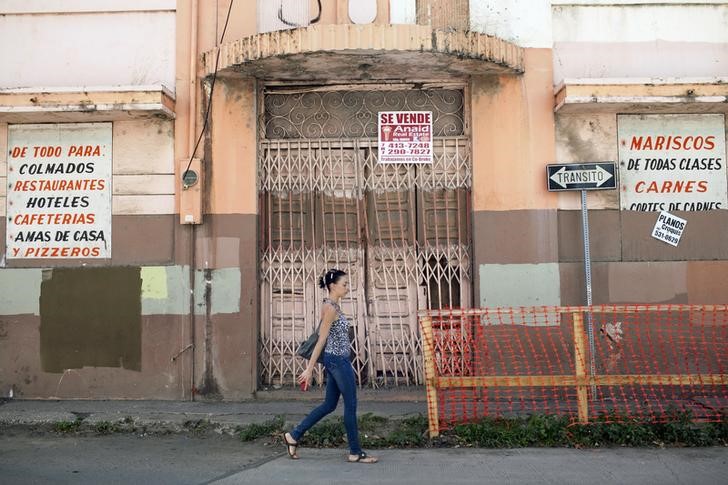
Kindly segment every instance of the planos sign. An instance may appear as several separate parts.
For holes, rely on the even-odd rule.
[[[392,112],[378,112],[378,137],[379,163],[432,163],[433,159],[432,120],[432,112],[418,111],[396,111]]]
[[[686,114],[682,115],[618,115],[619,157],[622,187],[621,206],[622,210],[641,211],[698,211],[728,209],[728,191],[726,173],[725,119],[723,114]]]
[[[679,243],[680,239],[687,224],[686,220],[664,211],[661,211],[653,229],[652,237],[676,247]]]
[[[107,123],[9,125],[8,130],[9,153],[8,158],[8,172],[6,257],[12,259],[111,258],[111,188],[112,166],[112,123]]]

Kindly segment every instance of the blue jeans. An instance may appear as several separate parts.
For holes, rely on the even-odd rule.
[[[351,455],[357,455],[362,452],[359,441],[356,412],[357,403],[355,374],[348,356],[340,356],[324,353],[324,365],[328,375],[324,402],[309,413],[290,433],[294,440],[299,441],[303,434],[324,417],[336,409],[340,395],[343,395],[344,403],[344,423]]]

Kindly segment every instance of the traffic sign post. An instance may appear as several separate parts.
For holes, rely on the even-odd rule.
[[[592,306],[591,260],[590,252],[588,216],[586,190],[609,190],[616,189],[616,164],[612,162],[596,162],[594,163],[570,164],[553,164],[547,165],[547,185],[548,191],[570,191],[577,190],[581,191],[581,205],[584,251],[586,288],[587,306]],[[590,375],[595,376],[595,347],[592,314],[587,313],[587,328],[590,353]],[[596,386],[592,386],[592,396],[596,391]]]
[[[547,165],[547,182],[549,191],[590,190],[607,190],[616,189],[616,164],[613,162],[598,162],[596,163],[574,164],[553,164]]]

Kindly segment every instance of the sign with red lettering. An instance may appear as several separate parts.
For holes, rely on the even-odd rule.
[[[392,111],[378,113],[378,137],[379,163],[432,163],[433,158],[432,129],[432,112],[426,111]]]
[[[8,125],[8,143],[6,255],[8,259],[46,259],[111,258],[112,123],[69,123],[65,124]]]
[[[725,133],[725,119],[723,114],[682,114],[678,115],[618,115],[618,143],[621,189],[620,205],[622,210],[641,211],[698,211],[728,209],[728,198]]]

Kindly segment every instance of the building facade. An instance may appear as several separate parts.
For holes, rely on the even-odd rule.
[[[728,109],[728,1],[646,1],[236,0],[113,0],[101,7],[89,0],[63,2],[7,0],[0,9],[3,70],[0,74],[0,246],[0,394],[29,398],[147,399],[248,399],[259,390],[289,386],[303,365],[294,350],[317,324],[322,295],[315,282],[329,266],[346,270],[352,289],[342,306],[351,319],[354,364],[361,386],[382,387],[423,383],[418,310],[483,306],[579,305],[585,303],[584,253],[579,191],[548,192],[546,165],[614,161],[617,189],[588,191],[593,303],[725,303],[728,299],[728,230],[725,114]],[[423,125],[424,139],[409,138],[407,150],[424,150],[427,163],[396,160],[401,144],[384,153],[386,113],[403,126]],[[662,212],[682,224],[676,246],[652,236]]]

